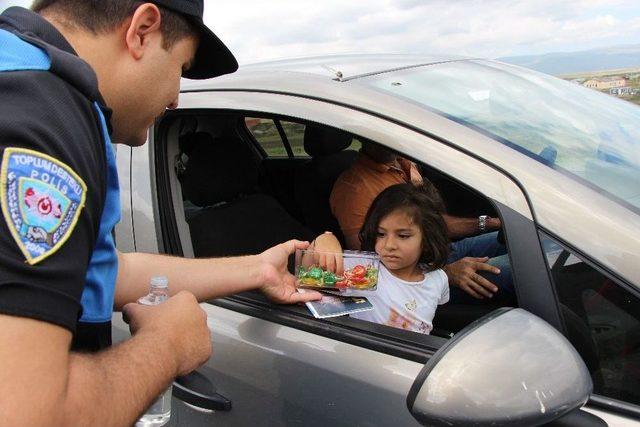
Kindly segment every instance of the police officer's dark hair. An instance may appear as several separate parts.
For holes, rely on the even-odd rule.
[[[415,224],[420,228],[422,235],[422,253],[419,261],[434,269],[442,268],[446,265],[449,252],[449,241],[446,224],[442,216],[445,212],[445,206],[436,188],[430,182],[426,181],[421,185],[416,185],[409,183],[393,185],[384,190],[375,198],[367,212],[363,225],[359,233],[359,237],[362,249],[366,251],[375,251],[375,247],[378,237],[378,228],[381,221],[388,215],[395,211],[399,210],[404,212],[411,217]]]
[[[137,8],[146,2],[137,0],[34,0],[30,9],[38,13],[52,13],[65,19],[64,24],[78,26],[95,34],[100,34],[108,32],[114,29],[134,13]],[[159,6],[161,13],[161,30],[163,37],[163,47],[168,50],[177,42],[190,35],[197,34],[197,30],[182,16]]]

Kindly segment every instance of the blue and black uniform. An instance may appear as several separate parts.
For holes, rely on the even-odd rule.
[[[73,332],[73,349],[95,351],[111,344],[111,318],[117,270],[117,256],[113,239],[113,229],[120,215],[117,173],[109,135],[110,112],[98,91],[97,75],[88,64],[78,57],[71,45],[53,26],[37,14],[22,8],[14,7],[6,10],[0,17],[0,198],[2,209],[0,220],[0,313],[37,319],[64,327]]]

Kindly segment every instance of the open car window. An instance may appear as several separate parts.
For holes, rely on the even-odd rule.
[[[195,257],[213,257],[242,255],[258,253],[274,245],[293,238],[311,241],[324,230],[339,232],[335,223],[323,222],[321,212],[331,215],[328,198],[334,181],[355,161],[362,145],[357,135],[350,135],[341,149],[326,158],[322,156],[302,158],[297,154],[304,153],[306,123],[279,117],[262,118],[251,115],[238,117],[230,115],[226,122],[238,124],[208,129],[203,126],[195,135],[183,135],[180,142],[189,148],[180,182],[185,221]],[[434,321],[433,340],[420,334],[346,317],[319,320],[314,318],[306,307],[274,307],[258,293],[246,293],[240,296],[214,302],[219,305],[230,305],[235,310],[245,310],[255,316],[267,318],[274,315],[302,324],[336,325],[334,330],[368,339],[398,342],[439,343],[473,321],[497,308],[496,304],[452,303],[438,307]],[[425,179],[446,189],[445,202],[452,213],[460,212],[472,217],[482,213],[497,216],[491,201],[424,164],[418,164]],[[204,112],[197,119],[198,123],[222,123],[221,117],[213,119]],[[271,157],[280,157],[278,168],[266,167]],[[256,156],[254,147],[257,141],[267,157]],[[294,157],[288,156],[282,133],[293,151]],[[284,183],[273,189],[273,183]]]

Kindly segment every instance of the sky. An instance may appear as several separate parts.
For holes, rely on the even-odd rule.
[[[494,58],[507,56],[534,55],[553,52],[570,52],[596,48],[640,43],[640,1],[636,0],[350,0],[205,0],[205,22],[230,48],[242,65],[272,59],[347,53],[379,53],[448,54]],[[10,5],[30,6],[31,0],[0,0],[0,12]]]

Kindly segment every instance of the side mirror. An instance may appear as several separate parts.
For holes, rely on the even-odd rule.
[[[522,426],[545,424],[587,403],[593,387],[589,372],[579,355],[565,337],[543,320],[521,309],[500,309],[480,319],[468,326],[434,354],[421,371],[411,389],[407,399],[408,408],[414,417],[423,425],[444,426]]]

